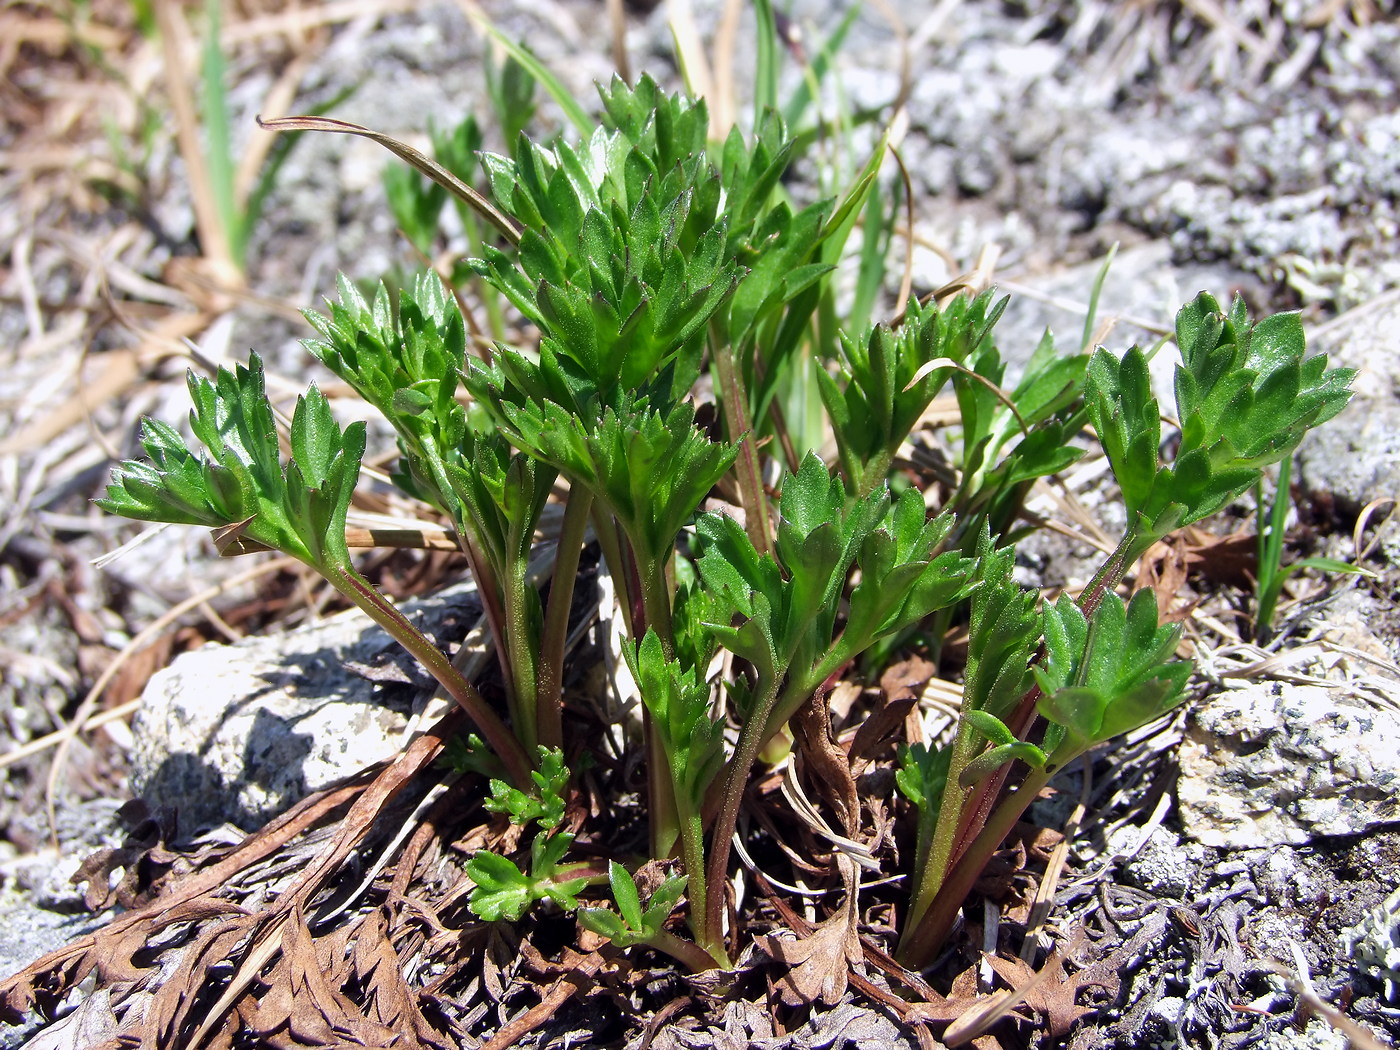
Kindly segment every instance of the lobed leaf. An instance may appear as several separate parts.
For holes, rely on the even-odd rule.
[[[248,366],[220,370],[212,383],[191,373],[187,379],[193,403],[190,427],[206,448],[207,458],[194,455],[170,426],[147,420],[143,426],[142,443],[153,463],[126,462],[115,469],[105,498],[95,501],[103,509],[137,519],[234,529],[231,550],[277,549],[318,567],[349,565],[344,523],[365,447],[365,425],[357,422],[342,430],[331,415],[325,399],[314,385],[298,401],[292,424],[293,458],[283,467],[272,409],[266,397],[262,360],[253,353]]]

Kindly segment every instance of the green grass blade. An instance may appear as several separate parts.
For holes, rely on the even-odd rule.
[[[225,66],[221,44],[221,0],[206,0],[206,16],[205,37],[201,66],[202,90],[202,116],[206,134],[206,150],[209,178],[219,219],[233,259],[241,269],[244,263],[246,228],[234,197],[234,171],[225,85]]]
[[[857,3],[852,5],[838,25],[827,38],[803,72],[802,80],[794,91],[783,109],[784,120],[789,129],[795,129],[806,114],[831,68],[835,56],[842,46],[851,28],[863,9],[863,4]]]
[[[764,110],[777,107],[777,86],[781,60],[781,53],[775,16],[770,0],[755,0],[754,9],[757,26],[756,59],[754,82],[754,126],[758,127]]]
[[[575,98],[572,92],[530,52],[523,46],[505,34],[492,22],[483,16],[474,16],[479,26],[504,48],[507,52],[546,92],[556,103],[576,130],[586,139],[597,125]]]
[[[885,196],[877,180],[872,186],[864,217],[864,227],[855,292],[850,311],[846,319],[846,330],[857,334],[870,324],[888,269],[888,258],[894,225],[899,205],[900,183],[892,185],[889,196],[890,206],[887,214],[884,204]],[[905,304],[900,303],[896,307],[902,309]]]
[[[1091,349],[1091,344],[1094,335],[1100,296],[1110,268],[1116,255],[1118,245],[1116,241],[1108,251],[1092,285],[1081,342],[1081,352],[1088,353]]]

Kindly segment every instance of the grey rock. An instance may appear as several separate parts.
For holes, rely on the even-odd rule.
[[[1309,349],[1328,351],[1332,365],[1359,369],[1353,387],[1356,393],[1348,407],[1325,426],[1310,434],[1298,450],[1299,480],[1308,491],[1328,493],[1355,508],[1379,496],[1400,496],[1400,357],[1394,335],[1400,323],[1400,301],[1392,297],[1339,318]],[[1393,562],[1400,550],[1389,551]]]
[[[1270,902],[1281,905],[1290,905],[1316,898],[1318,890],[1315,880],[1309,871],[1299,863],[1296,851],[1286,847],[1260,851],[1261,859],[1253,868],[1253,874],[1256,885]]]
[[[1388,709],[1377,709],[1323,687],[1263,682],[1227,690],[1205,701],[1195,713],[1180,750],[1179,802],[1185,835],[1207,846],[1242,848],[1304,843],[1316,836],[1357,834],[1400,818],[1400,716]]]
[[[131,789],[151,804],[177,809],[181,834],[227,822],[246,828],[256,827],[312,792],[398,752],[413,700],[429,682],[412,659],[363,614],[353,610],[315,626],[279,636],[250,638],[231,646],[213,644],[181,656],[149,682],[133,730]],[[473,588],[460,584],[429,599],[405,604],[404,612],[429,634],[460,639],[477,615]]]
[[[1203,290],[1228,303],[1231,290],[1249,284],[1248,275],[1225,263],[1173,264],[1171,246],[1163,239],[1118,251],[1110,266],[1099,299],[1095,330],[1102,343],[1119,354],[1134,344],[1150,349],[1160,338],[1160,330],[1171,327],[1177,310]],[[1085,313],[1102,259],[1017,282],[1008,289],[1014,293],[996,330],[999,348],[1009,363],[1008,379],[1018,375],[1047,328],[1063,354],[1080,349]],[[1176,354],[1163,351],[1152,359],[1154,393],[1164,405],[1173,405],[1172,378]]]
[[[1293,947],[1298,946],[1306,955],[1309,947],[1308,924],[1307,916],[1292,908],[1266,908],[1251,917],[1248,924],[1250,942],[1261,958],[1291,959]]]
[[[0,938],[0,979],[23,969],[44,955],[60,948],[77,938],[92,932],[110,920],[114,913],[62,912],[43,907],[32,896],[17,885],[7,883],[0,887],[0,911],[4,916],[4,936]]]
[[[47,954],[103,926],[115,916],[111,910],[93,914],[84,910],[82,888],[69,881],[82,859],[100,847],[116,845],[120,839],[114,801],[96,800],[72,806],[60,806],[57,823],[61,849],[56,853],[48,847],[40,851],[6,857],[0,864],[0,915],[5,916],[0,931],[0,979],[12,976]],[[0,1027],[0,1050],[10,1050],[28,1044],[45,1022],[32,1016],[18,1027]],[[68,1024],[69,1029],[83,1022],[81,1018]],[[74,1041],[76,1046],[90,1045],[85,1041]]]
[[[1186,1002],[1179,997],[1163,996],[1153,1004],[1150,1011],[1153,1016],[1169,1025],[1177,1024]]]
[[[1302,1033],[1290,1026],[1286,1026],[1276,1031],[1269,1031],[1260,1046],[1265,1050],[1345,1050],[1350,1044],[1344,1034],[1325,1021],[1313,1020]]]
[[[1191,884],[1192,875],[1200,865],[1200,847],[1183,846],[1177,835],[1159,826],[1152,833],[1139,851],[1124,864],[1124,872],[1129,883],[1157,895],[1180,899],[1185,896]]]

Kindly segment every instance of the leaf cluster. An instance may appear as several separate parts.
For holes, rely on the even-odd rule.
[[[893,456],[952,374],[984,341],[1005,307],[1005,299],[994,304],[991,291],[973,298],[957,297],[942,309],[932,302],[926,305],[910,300],[901,326],[876,325],[860,338],[841,334],[836,377],[821,369],[817,374],[821,395],[836,437],[841,464],[852,493],[863,496],[883,483]]]
[[[536,835],[531,847],[529,875],[507,857],[488,850],[480,850],[467,862],[466,871],[475,884],[467,903],[473,914],[486,921],[518,921],[529,907],[538,901],[550,901],[566,911],[574,911],[579,905],[577,894],[590,882],[586,876],[570,874],[579,866],[561,863],[575,836],[566,832]]]
[[[603,908],[581,908],[578,913],[579,924],[622,948],[654,943],[661,940],[666,921],[679,903],[687,882],[686,876],[669,875],[652,893],[644,909],[641,903],[639,890],[633,877],[622,864],[612,861],[609,866],[609,883],[618,912]]]
[[[365,447],[365,424],[355,422],[343,430],[333,417],[325,398],[314,385],[298,400],[290,428],[291,458],[283,464],[275,420],[265,392],[265,376],[260,356],[252,354],[249,365],[219,370],[213,382],[190,373],[186,381],[194,407],[189,416],[190,429],[207,451],[207,458],[193,454],[173,427],[153,419],[144,419],[141,444],[151,462],[127,461],[115,470],[105,497],[94,502],[108,512],[142,520],[192,524],[224,529],[221,538],[225,550],[276,549],[317,567],[348,565],[344,523]]]
[[[1141,549],[1170,532],[1216,512],[1258,480],[1260,469],[1292,453],[1307,430],[1335,416],[1349,400],[1352,369],[1328,369],[1326,354],[1307,358],[1301,323],[1296,314],[1280,314],[1252,324],[1243,301],[1237,298],[1226,315],[1212,297],[1204,293],[1177,314],[1177,341],[1183,360],[1176,370],[1175,391],[1182,438],[1171,464],[1160,463],[1161,427],[1157,400],[1152,396],[1146,356],[1135,347],[1119,359],[1100,349],[1089,363],[1086,391],[1087,409],[1120,485],[1133,528],[1141,534]]]
[[[708,790],[723,764],[723,722],[712,715],[709,685],[695,666],[685,667],[680,660],[667,658],[657,632],[650,630],[635,648],[624,648],[624,653],[643,702],[650,713],[663,746],[663,756],[679,800],[692,812],[698,813]]]
[[[633,91],[617,80],[601,94],[612,128],[600,127],[577,149],[561,142],[549,148],[523,138],[512,159],[486,153],[482,159],[497,201],[520,220],[525,228],[515,253],[488,248],[476,268],[542,333],[538,366],[522,357],[514,362],[514,370],[530,374],[538,370],[560,403],[587,417],[593,395],[613,404],[619,391],[637,389],[669,364],[677,366],[676,398],[687,389],[697,372],[705,325],[734,288],[740,269],[725,258],[726,225],[720,214],[721,184],[706,158],[705,139],[708,117],[704,102],[665,96],[648,77]]]
[[[1044,659],[1034,671],[1042,695],[1038,708],[1051,724],[1043,746],[1051,764],[1058,767],[1097,743],[1120,736],[1163,715],[1179,702],[1193,664],[1171,659],[1181,636],[1180,625],[1159,625],[1155,594],[1147,588],[1137,591],[1126,605],[1116,593],[1108,593],[1090,617],[1076,604],[1065,596],[1045,608]]]
[[[570,774],[560,749],[539,747],[539,767],[531,772],[534,790],[528,793],[497,779],[489,780],[490,797],[482,802],[487,811],[507,814],[512,824],[523,827],[534,821],[545,832],[554,832],[564,820],[565,796]]]
[[[910,489],[893,501],[887,488],[855,501],[848,501],[840,478],[832,476],[816,455],[808,455],[797,472],[784,479],[774,555],[759,555],[742,528],[730,517],[708,513],[696,524],[701,554],[696,566],[713,604],[707,626],[724,647],[749,661],[758,675],[750,694],[775,700],[781,690],[783,701],[766,715],[768,735],[791,716],[797,705],[829,676],[879,639],[936,610],[964,598],[972,590],[975,561],[941,547],[952,525],[951,517],[928,518],[918,493]],[[849,596],[844,624],[837,630],[843,595],[853,566],[861,576]]]
[[[1000,393],[1006,367],[994,340],[987,336],[968,356],[969,371],[954,372],[953,379],[962,425],[962,478],[951,504],[964,515],[960,533],[971,538],[984,522],[994,535],[1005,536],[1020,511],[1025,491],[1034,480],[1060,472],[1081,458],[1085,451],[1073,443],[1086,418],[1083,399],[1088,354],[1061,354],[1047,330],[1031,356],[1017,385],[1004,398]]]

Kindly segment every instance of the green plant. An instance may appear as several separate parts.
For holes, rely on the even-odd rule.
[[[205,1],[203,35],[198,71],[187,69],[181,44],[189,35],[179,6],[174,0],[156,0],[136,6],[141,31],[159,38],[165,64],[166,86],[176,121],[177,141],[189,178],[201,253],[218,280],[231,289],[243,286],[248,237],[259,218],[264,202],[297,141],[296,135],[279,138],[258,137],[239,154],[233,141],[228,100],[228,80],[223,49],[223,3],[219,0]],[[326,113],[354,94],[352,85],[315,108],[317,113]],[[198,80],[197,98],[191,90],[190,79]]]
[[[489,808],[532,830],[528,867],[485,849],[468,862],[474,912],[484,920],[518,920],[536,900],[573,910],[601,871],[566,859],[575,837],[562,828],[577,742],[565,748],[564,645],[582,547],[595,539],[631,638],[622,651],[641,695],[650,861],[681,864],[642,905],[629,854],[610,856],[607,881],[617,910],[583,906],[579,921],[619,946],[650,945],[697,969],[734,962],[724,925],[731,845],[760,756],[803,711],[821,711],[832,688],[868,658],[878,663],[911,632],[970,623],[962,716],[951,744],[902,750],[897,779],[917,825],[899,956],[916,968],[933,960],[986,861],[1049,778],[1077,755],[1166,713],[1180,700],[1191,665],[1175,658],[1180,628],[1162,625],[1150,590],[1122,599],[1116,588],[1149,544],[1225,506],[1347,402],[1350,374],[1306,353],[1296,316],[1251,321],[1239,301],[1226,312],[1204,294],[1181,310],[1177,323],[1179,448],[1168,460],[1142,351],[1059,354],[1047,336],[1010,394],[993,331],[1003,306],[989,293],[907,303],[892,324],[841,316],[833,284],[860,216],[883,222],[876,186],[886,142],[833,200],[793,207],[781,186],[799,143],[772,108],[712,144],[706,103],[664,93],[649,79],[604,87],[600,123],[571,112],[582,141],[519,139],[511,155],[480,156],[493,205],[444,164],[389,145],[486,222],[472,272],[538,332],[538,343],[470,354],[461,308],[433,274],[368,300],[345,280],[307,347],[393,425],[401,456],[395,482],[451,521],[485,606],[505,696],[501,715],[356,572],[344,544],[344,518],[365,443],[363,423],[340,430],[315,387],[299,403],[291,431],[292,461],[282,465],[259,363],[192,384],[192,428],[209,458],[194,457],[171,427],[149,421],[143,442],[152,464],[123,464],[101,506],[130,516],[214,526],[222,543],[283,549],[316,569],[405,643],[468,711],[489,753],[508,779],[492,781]],[[1012,581],[1013,541],[1028,485],[1076,461],[1088,423],[1109,459],[1128,513],[1124,537],[1081,596],[1048,602]],[[937,514],[897,455],[933,399],[951,384],[961,417],[959,472]],[[795,442],[778,403],[808,360],[836,441],[838,470]],[[559,481],[568,485],[547,599],[530,586],[527,571],[542,513]],[[734,672],[717,684],[710,671],[721,648]],[[700,509],[718,495],[744,516]],[[879,238],[863,237],[858,260],[878,255]],[[511,53],[544,84],[526,51]],[[874,310],[869,289],[853,309]]]
[[[1266,501],[1262,476],[1254,487],[1256,505],[1257,557],[1256,602],[1254,632],[1256,638],[1267,639],[1273,628],[1274,618],[1284,585],[1291,576],[1304,569],[1314,569],[1325,572],[1371,575],[1366,569],[1335,559],[1323,557],[1307,557],[1283,566],[1283,558],[1289,504],[1292,460],[1289,455],[1279,461],[1275,495],[1271,504]]]

